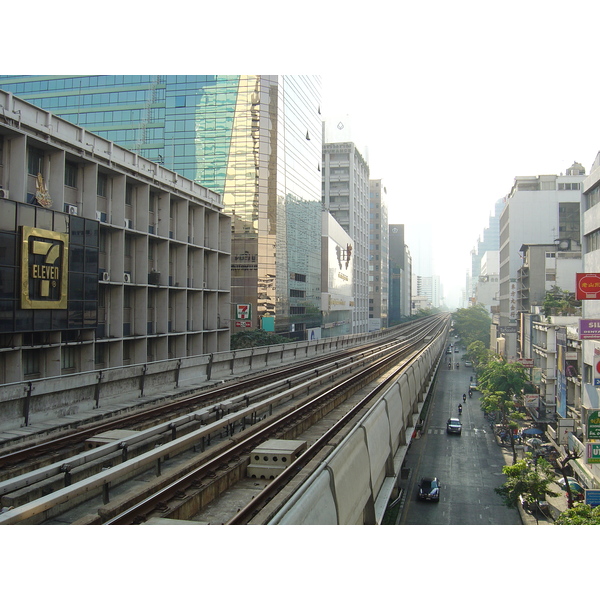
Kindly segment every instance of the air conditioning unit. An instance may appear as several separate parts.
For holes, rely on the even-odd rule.
[[[159,285],[160,281],[160,272],[153,270],[148,275],[148,283],[154,285]]]
[[[127,272],[125,272],[124,275],[124,283],[131,283],[131,273]]]
[[[125,219],[125,227],[129,229],[133,229],[133,223],[132,219]]]
[[[96,211],[96,219],[100,221],[101,222],[106,223],[107,221],[107,213],[100,211]]]
[[[65,203],[64,206],[64,212],[65,212],[71,215],[76,215],[78,214],[78,210],[76,205]]]
[[[2,188],[0,188],[0,199],[9,199],[9,190]]]
[[[109,272],[106,272],[106,271],[102,273],[102,281],[109,282],[110,280],[110,276]]]

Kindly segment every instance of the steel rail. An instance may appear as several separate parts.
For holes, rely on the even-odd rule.
[[[264,428],[244,440],[242,444],[228,449],[205,465],[198,467],[154,494],[107,521],[105,524],[134,524],[144,521],[147,516],[158,505],[164,506],[174,499],[181,497],[192,484],[225,463],[233,457],[250,450],[289,423],[340,393],[351,394],[350,390],[354,385],[359,386],[366,376],[374,372],[379,373],[390,361],[398,360],[398,355],[407,353],[408,346],[357,373],[301,406],[281,416]],[[258,495],[249,508],[242,510],[244,514],[257,512],[254,502],[259,504],[279,491],[278,486],[283,486],[297,474],[298,467],[304,466],[313,458],[313,446],[306,451],[285,471],[272,481],[266,489]],[[351,410],[349,415],[342,417],[340,425],[335,425],[331,434],[325,434],[320,441],[322,447],[358,413],[374,396],[374,392],[370,392],[367,397]],[[421,343],[421,347],[413,351],[408,359],[404,358],[403,365],[395,370],[396,376],[399,371],[407,366],[406,361],[415,359],[428,344]],[[236,524],[236,519],[244,519],[239,513],[229,524]],[[383,385],[389,384],[389,379],[386,379]],[[378,391],[382,386],[376,386]]]
[[[19,522],[59,504],[75,498],[81,490],[89,490],[107,484],[125,472],[148,465],[165,455],[175,454],[187,445],[193,445],[198,436],[202,436],[207,431],[200,431],[185,435],[178,439],[166,444],[161,447],[104,472],[67,487],[22,507],[18,507],[0,516],[0,523],[8,523]],[[237,413],[216,421],[211,427],[221,428],[233,420],[239,419],[241,415]],[[430,321],[427,328],[420,328],[417,335],[423,337],[436,323]],[[257,403],[261,406],[275,403],[273,399]],[[318,377],[323,379],[331,377],[329,372]],[[361,361],[356,361],[352,366],[362,365],[364,356]],[[257,410],[257,406],[253,406],[247,410]],[[306,385],[315,385],[315,379]],[[240,434],[235,434],[238,439]],[[404,339],[403,344],[408,342]],[[284,394],[291,390],[287,390]]]
[[[218,421],[218,413],[226,413],[234,416],[234,422],[246,416],[248,412],[242,409],[252,407],[254,411],[265,404],[259,401],[263,398],[271,398],[276,401],[303,390],[296,387],[309,378],[314,385],[316,375],[318,380],[341,373],[346,369],[377,355],[381,355],[402,342],[388,343],[382,348],[368,353],[361,351],[359,357],[350,356],[320,365],[316,370],[313,366],[306,370],[299,372],[284,379],[271,382],[264,386],[235,396],[219,403],[179,417],[169,422],[162,423],[112,442],[107,442],[101,446],[33,470],[4,481],[0,481],[0,496],[7,494],[89,463],[103,457],[128,448],[145,441],[170,432],[175,439],[177,430],[181,427],[196,423],[199,430],[202,426],[206,436],[223,427],[219,424],[211,427],[205,424],[212,420]],[[280,389],[286,392],[282,395],[276,392]]]
[[[226,399],[238,393],[240,389],[247,391],[261,385],[266,378],[270,379],[280,373],[285,373],[288,377],[292,374],[315,367],[321,366],[329,361],[331,353],[315,359],[309,359],[296,365],[285,365],[233,383],[221,385],[215,388],[191,395],[185,398],[172,401],[165,405],[157,407],[142,408],[133,414],[106,419],[100,424],[79,427],[77,431],[43,442],[36,442],[14,451],[4,452],[0,448],[0,468],[5,468],[22,463],[26,460],[44,455],[44,453],[55,452],[64,447],[81,443],[88,438],[113,429],[129,429],[141,422],[159,418],[165,419],[165,414],[172,414],[200,404],[207,404],[218,399]],[[353,356],[361,352],[366,352],[382,347],[381,340],[376,343],[365,344],[355,348],[346,349],[338,356],[338,360],[342,360],[346,356]],[[416,328],[413,323],[411,328],[407,328],[406,332]],[[394,344],[393,339],[385,344]]]

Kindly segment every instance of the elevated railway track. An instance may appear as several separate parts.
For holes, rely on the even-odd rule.
[[[307,480],[325,454],[332,454],[340,441],[373,406],[384,391],[410,370],[413,384],[406,379],[404,394],[418,396],[405,402],[412,407],[404,419],[412,422],[424,382],[430,380],[433,366],[440,360],[448,327],[448,318],[440,316],[415,322],[394,339],[331,356],[237,381],[179,401],[179,406],[156,407],[47,442],[47,447],[8,449],[0,457],[2,467],[0,524],[34,523],[125,524],[151,523],[155,517],[203,523],[202,510],[246,478],[252,451],[266,441],[279,439],[298,440],[304,435],[310,442],[292,465],[270,480],[260,480],[257,496],[221,521],[232,524],[268,522],[280,512],[284,496],[291,498]],[[108,430],[122,432],[120,437],[81,451],[84,443]],[[317,437],[309,431],[319,429],[323,420],[336,412],[336,421]],[[427,368],[419,364],[428,353]],[[51,460],[58,452],[60,460]],[[374,515],[366,514],[367,523]]]

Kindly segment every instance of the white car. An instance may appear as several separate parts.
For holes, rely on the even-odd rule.
[[[450,418],[447,422],[447,433],[455,433],[459,435],[461,435],[462,429],[462,424],[459,419],[455,418]]]

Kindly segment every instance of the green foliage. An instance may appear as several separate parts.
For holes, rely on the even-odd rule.
[[[290,341],[289,339],[273,333],[259,330],[237,332],[231,336],[231,350],[278,344],[282,344]]]
[[[475,341],[479,341],[487,348],[490,342],[490,331],[491,319],[487,311],[483,305],[480,304],[475,306],[464,309],[459,309],[453,314],[454,328],[458,336],[467,347]]]
[[[564,290],[555,285],[547,292],[542,305],[542,311],[545,317],[552,315],[561,315],[565,316],[579,314],[581,309],[581,301],[576,299],[575,293]]]
[[[566,510],[562,512],[555,522],[556,525],[600,525],[600,506],[592,507],[587,504],[579,504],[574,507]]]
[[[496,356],[479,369],[478,389],[485,394],[488,393],[505,392],[510,399],[513,395],[517,398],[522,398],[524,386],[529,381],[525,370],[521,364],[517,363],[509,363],[502,357]]]
[[[549,487],[555,477],[554,470],[551,464],[543,458],[533,461],[529,453],[526,458],[518,461],[514,464],[503,467],[502,471],[507,477],[506,483],[494,490],[501,497],[504,504],[509,507],[516,507],[520,501],[519,497],[522,496],[524,500],[530,504],[534,504],[545,499],[546,496],[555,497],[560,495],[556,492],[552,491]]]
[[[506,392],[501,392],[486,393],[481,397],[480,401],[482,409],[488,413],[495,413],[502,432],[507,435],[510,441],[513,457],[513,465],[517,460],[516,450],[513,436],[515,431],[521,426],[526,417],[526,415],[518,410],[514,401]]]
[[[483,366],[489,362],[491,356],[491,352],[481,341],[477,340],[467,346],[467,355],[474,365],[476,367],[480,365]]]

